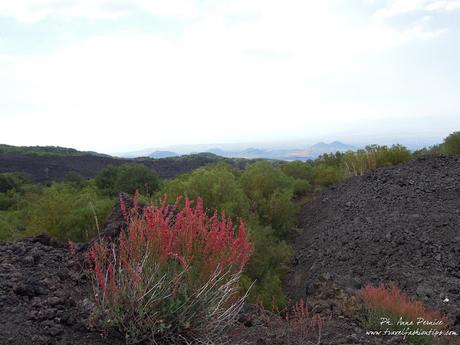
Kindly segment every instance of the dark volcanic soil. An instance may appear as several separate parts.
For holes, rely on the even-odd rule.
[[[373,171],[364,176],[352,178],[322,193],[302,211],[301,218],[303,232],[295,241],[296,258],[291,272],[286,280],[287,290],[291,298],[306,297],[318,309],[339,309],[336,302],[328,303],[324,301],[321,280],[328,281],[350,294],[368,283],[375,284],[392,281],[409,294],[430,306],[448,313],[453,325],[449,328],[460,334],[460,157],[440,155],[419,158],[400,165]]]
[[[68,172],[75,172],[86,178],[93,178],[103,169],[109,165],[117,166],[128,163],[141,163],[154,170],[158,173],[161,178],[173,178],[180,174],[187,173],[202,166],[208,165],[216,162],[217,158],[207,157],[196,157],[192,159],[165,158],[159,159],[126,159],[88,155],[63,157],[55,156],[43,156],[39,157],[27,155],[4,153],[0,153],[0,173],[9,172],[20,172],[25,173],[33,182],[62,181]]]
[[[119,338],[112,336],[109,341],[104,339],[100,334],[90,331],[87,326],[91,303],[90,295],[91,289],[90,283],[80,269],[78,263],[65,247],[44,236],[15,242],[0,242],[0,344],[23,345],[67,344],[114,345],[124,344]]]

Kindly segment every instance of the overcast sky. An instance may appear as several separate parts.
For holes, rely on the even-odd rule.
[[[460,128],[460,0],[452,0],[111,0],[0,0],[0,143],[19,145],[57,145],[104,152],[118,152],[177,144],[298,140],[389,141],[438,141],[447,134]]]

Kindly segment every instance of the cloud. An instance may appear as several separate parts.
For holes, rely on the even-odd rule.
[[[13,1],[6,1],[0,2],[0,16],[12,17],[20,21],[27,22],[41,21],[50,17],[83,17],[97,19],[115,19],[124,16],[142,13],[148,13],[160,16],[192,17],[198,14],[199,3],[198,0],[17,0]]]
[[[460,0],[389,0],[387,4],[375,12],[374,17],[376,19],[384,20],[398,16],[413,13],[417,13],[430,12],[436,11],[437,12],[447,12],[456,10],[460,8]]]
[[[385,21],[362,13],[344,14],[342,6],[350,0],[313,1],[295,0],[236,0],[199,4],[195,0],[125,1],[30,0],[13,2],[8,7],[0,3],[0,14],[8,13],[22,20],[40,20],[55,16],[89,16],[95,18],[115,18],[141,11],[169,16],[193,18],[178,35],[172,38],[160,33],[121,32],[98,35],[84,41],[37,56],[0,55],[0,91],[4,96],[2,103],[2,125],[6,128],[4,140],[13,143],[17,136],[13,129],[29,123],[30,144],[37,144],[39,140],[88,149],[110,150],[176,143],[216,142],[233,140],[254,141],[278,135],[300,136],[325,134],[332,126],[343,126],[351,121],[364,122],[371,113],[374,118],[414,116],[420,111],[428,112],[437,107],[429,101],[438,97],[438,104],[453,104],[448,95],[424,97],[427,92],[417,80],[406,81],[397,54],[386,60],[386,54],[405,53],[405,45],[410,41],[432,39],[443,33],[443,28],[432,28],[432,19],[440,10],[425,9],[429,1],[415,1],[408,7],[397,7],[397,1],[390,2]],[[421,11],[421,16],[397,26],[392,24],[389,13],[403,13]],[[46,131],[48,138],[43,137],[36,128],[60,128],[56,131]],[[400,97],[408,88],[411,96]],[[121,136],[128,138],[129,142],[119,142]]]
[[[454,0],[445,0],[441,1],[433,1],[427,4],[425,8],[425,10],[430,11],[436,11],[440,12],[445,11],[453,11],[459,9],[460,9],[460,1]]]
[[[398,31],[405,41],[409,41],[412,39],[421,39],[423,40],[435,38],[448,32],[448,28],[444,27],[434,27],[432,23],[434,14],[445,13],[460,9],[460,1],[456,0],[390,0],[383,6],[376,11],[372,16],[372,21],[378,25],[382,25],[386,27],[396,27],[391,24],[391,20],[397,18],[404,18],[400,22]]]

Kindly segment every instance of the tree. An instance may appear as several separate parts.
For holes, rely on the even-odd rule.
[[[262,225],[271,225],[275,230],[278,237],[283,238],[295,222],[295,213],[297,209],[296,205],[292,201],[293,193],[295,185],[295,179],[284,174],[281,169],[275,167],[270,163],[266,161],[259,161],[249,166],[242,174],[240,178],[240,184],[243,190],[250,202],[250,211],[257,215]]]
[[[95,183],[99,190],[105,194],[113,196],[120,192],[124,192],[132,194],[137,190],[142,194],[147,195],[151,195],[160,189],[160,180],[158,174],[144,165],[142,164],[125,164],[118,167],[110,166],[107,167],[98,174],[95,179]]]
[[[160,197],[166,193],[169,197],[169,201],[173,202],[177,196],[185,195],[192,199],[196,199],[202,197],[204,205],[207,209],[217,209],[218,211],[225,210],[226,214],[232,217],[242,217],[246,218],[248,215],[249,201],[239,185],[231,167],[224,163],[221,163],[215,166],[199,168],[191,173],[167,182],[159,195]]]
[[[327,187],[338,182],[342,181],[344,177],[343,170],[339,167],[332,166],[321,163],[314,168],[315,184],[319,186]]]
[[[116,193],[115,189],[115,185],[119,171],[118,168],[111,165],[109,165],[100,172],[95,178],[95,183],[98,189],[105,194],[110,195],[115,195]]]
[[[292,177],[296,179],[301,179],[306,180],[310,182],[312,181],[313,174],[311,165],[307,164],[306,162],[298,161],[293,161],[285,164],[281,166],[281,170],[288,176]]]
[[[88,181],[80,174],[74,171],[69,171],[65,176],[64,181],[78,188],[82,188],[88,185]]]
[[[460,131],[459,131],[451,133],[448,137],[445,138],[441,148],[443,152],[451,154],[460,154]]]
[[[136,190],[145,195],[151,195],[160,189],[160,180],[158,174],[144,165],[142,164],[126,164],[119,167],[119,169],[115,184],[115,193],[124,192],[134,194]]]
[[[0,174],[0,193],[3,193],[8,191],[12,189],[16,189],[18,188],[25,183],[25,179],[20,175],[15,173],[4,173]]]

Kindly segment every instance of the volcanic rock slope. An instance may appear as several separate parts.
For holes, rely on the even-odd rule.
[[[405,291],[430,306],[448,313],[455,329],[460,334],[460,156],[437,155],[418,158],[403,164],[373,171],[364,176],[351,178],[319,195],[303,211],[300,217],[303,232],[295,241],[295,263],[285,283],[290,298],[310,297],[314,299],[319,280],[325,277],[344,289],[353,292],[365,285],[392,281]]]
[[[89,315],[92,307],[91,291],[91,284],[82,270],[79,258],[71,255],[66,247],[45,236],[38,237],[14,242],[0,242],[0,345],[43,345],[47,344],[66,345],[86,344],[91,345],[120,345],[125,343],[118,337],[112,336],[106,339],[96,332],[90,330],[88,326]]]

